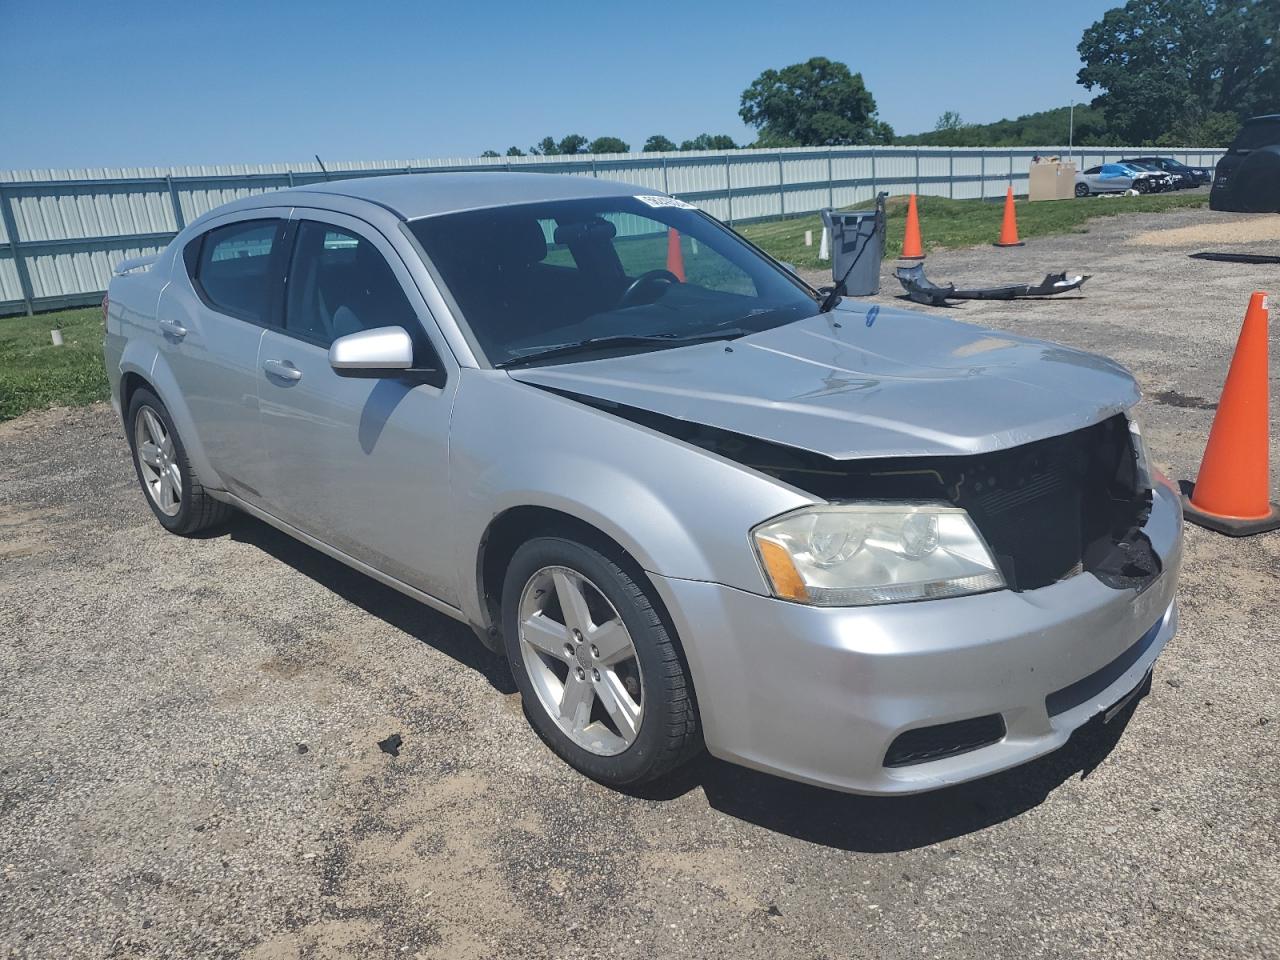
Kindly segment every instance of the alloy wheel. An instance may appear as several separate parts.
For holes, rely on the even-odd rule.
[[[135,420],[135,448],[143,484],[157,509],[167,516],[176,516],[181,508],[182,496],[182,476],[177,460],[173,440],[160,418],[150,407],[142,406]]]
[[[564,566],[542,567],[529,578],[521,594],[518,613],[518,640],[524,666],[541,706],[568,738],[579,747],[599,756],[613,756],[623,752],[636,740],[643,718],[643,682],[634,642],[616,609],[595,584],[579,572]]]

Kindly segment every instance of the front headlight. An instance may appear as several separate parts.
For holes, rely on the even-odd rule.
[[[857,606],[959,596],[999,589],[1006,584],[985,542],[964,509],[939,504],[869,503],[824,505],[805,508],[753,528],[752,540],[775,597],[818,606]]]

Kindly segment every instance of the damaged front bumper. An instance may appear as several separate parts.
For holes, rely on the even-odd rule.
[[[944,306],[949,299],[1009,300],[1021,298],[1054,296],[1081,288],[1090,275],[1048,274],[1040,284],[1014,284],[983,288],[959,289],[952,284],[940,285],[934,283],[925,276],[922,263],[909,266],[898,266],[895,275],[912,301],[925,305]]]
[[[720,758],[790,778],[850,792],[881,794],[915,793],[981,777],[1025,762],[1060,747],[1083,723],[1123,701],[1143,680],[1176,628],[1175,586],[1182,552],[1182,520],[1179,496],[1166,481],[1160,481],[1143,529],[1162,563],[1162,572],[1141,589],[1108,587],[1089,572],[1041,588],[1019,592],[1006,590],[949,599],[856,608],[817,608],[773,599],[712,583],[652,576],[686,646],[709,750]]]

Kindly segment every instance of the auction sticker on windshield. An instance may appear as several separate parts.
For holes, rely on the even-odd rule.
[[[689,209],[696,209],[693,205],[673,197],[649,195],[647,196],[637,196],[636,199],[653,208],[670,207]]]

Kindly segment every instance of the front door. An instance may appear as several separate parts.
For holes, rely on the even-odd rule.
[[[286,277],[282,326],[265,332],[259,351],[259,406],[268,470],[267,510],[299,529],[405,583],[453,605],[458,599],[456,572],[451,566],[451,533],[449,524],[448,429],[457,368],[449,376],[441,362],[443,342],[422,298],[395,250],[373,227],[341,214],[299,210],[293,226],[292,251]],[[385,326],[403,326],[415,340],[415,367],[433,367],[442,373],[433,379],[414,374],[372,378],[340,377],[328,364],[328,347],[338,336]]]

